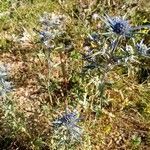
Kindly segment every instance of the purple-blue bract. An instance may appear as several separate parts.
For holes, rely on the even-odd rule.
[[[54,125],[59,126],[65,126],[68,130],[71,136],[72,137],[78,140],[79,140],[80,137],[81,139],[82,130],[77,124],[80,120],[79,116],[78,118],[78,114],[75,110],[74,112],[66,113],[61,117],[57,119],[53,122]]]

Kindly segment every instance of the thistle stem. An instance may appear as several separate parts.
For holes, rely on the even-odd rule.
[[[120,41],[121,37],[122,36],[118,36],[116,40],[115,39],[115,43],[113,47],[111,53],[113,57],[113,54],[115,51]]]
[[[48,48],[47,53],[47,55],[45,52],[45,56],[48,56],[46,57],[47,61],[48,69],[48,75],[46,83],[47,81],[47,87],[49,98],[50,101],[53,106],[53,104],[52,97],[50,91],[49,86],[50,88],[50,83],[51,69],[52,66],[50,56],[50,51]]]
[[[108,64],[106,64],[104,69],[106,70],[102,73],[104,74],[99,73],[100,82],[99,85],[99,89],[100,103],[100,108],[102,111],[103,100],[103,96],[105,93],[106,84],[105,83],[107,72],[109,72],[110,67],[109,69]],[[108,60],[108,62],[109,62],[109,61]],[[99,72],[100,72],[100,71],[99,70]]]
[[[61,68],[63,76],[64,84],[65,90],[63,90],[64,92],[64,96],[67,95],[67,73],[65,68],[66,68],[65,62],[66,63],[63,53],[61,52],[63,51],[59,51],[59,53],[61,64]],[[66,97],[65,101],[65,105],[67,109],[68,107],[68,102]]]

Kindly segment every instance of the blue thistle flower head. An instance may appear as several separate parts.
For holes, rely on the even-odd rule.
[[[134,32],[139,30],[141,29],[145,29],[145,28],[149,29],[150,28],[150,24],[137,26],[134,27],[130,25],[128,20],[125,19],[125,17],[110,17],[109,15],[105,14],[102,19],[102,21],[104,21],[109,28],[110,26],[111,31],[118,35],[121,35],[127,37],[131,37]]]
[[[63,115],[63,116],[59,118],[55,121],[53,123],[58,125],[62,125],[73,124],[71,123],[76,124],[79,120],[79,119],[76,112],[69,112],[71,113],[67,113]]]
[[[41,28],[42,29],[38,30],[34,28],[33,30],[39,34],[40,41],[44,44],[46,48],[50,49],[50,50],[55,47],[54,42],[57,38],[58,37],[64,34],[62,33],[65,33],[66,25],[66,21],[67,19],[65,15],[58,14],[52,13],[47,13],[45,12],[42,17],[41,16],[39,21],[40,21]]]
[[[58,14],[52,13],[54,12],[50,13],[44,12],[43,16],[39,18],[41,19],[39,20],[41,23],[49,28],[53,29],[56,28],[62,28],[64,24],[66,17],[65,15]]]
[[[73,111],[75,112],[66,113],[61,117],[57,119],[53,122],[54,126],[60,127],[61,126],[67,127],[66,128],[69,132],[72,138],[76,138],[74,139],[79,140],[81,138],[82,130],[77,124],[80,120],[79,116],[78,118],[78,113],[77,111]]]
[[[110,27],[113,32],[119,35],[128,36],[130,36],[132,28],[131,27],[128,21],[123,18],[119,17],[111,17],[106,14],[105,13],[104,19],[103,21]]]

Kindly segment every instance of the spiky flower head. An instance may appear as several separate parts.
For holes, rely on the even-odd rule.
[[[63,116],[55,120],[53,123],[56,128],[56,126],[59,127],[64,126],[69,132],[72,138],[77,139],[75,140],[79,140],[80,139],[82,134],[82,130],[77,124],[80,120],[78,112],[75,110],[75,111],[63,114]]]
[[[111,17],[106,14],[105,13],[104,19],[103,21],[108,25],[113,32],[119,35],[128,36],[130,36],[132,28],[131,27],[128,21],[126,20],[122,17]]]
[[[46,12],[41,16],[39,22],[40,20],[41,28],[39,32],[37,29],[34,29],[34,31],[36,31],[39,35],[41,41],[46,47],[50,49],[54,47],[54,43],[53,40],[57,38],[55,37],[59,37],[64,34],[66,25],[65,22],[66,24],[66,16],[64,15],[58,14],[51,12],[53,13],[48,13]]]
[[[61,29],[63,27],[66,17],[67,16],[59,14],[53,13],[55,12],[49,13],[45,12],[41,18],[40,16],[40,21],[42,25],[46,26],[48,28],[52,28],[50,29],[58,28],[56,29],[60,28]]]
[[[105,22],[108,27],[110,27],[111,31],[117,34],[117,35],[121,35],[127,37],[131,37],[134,32],[139,30],[142,29],[147,29],[145,28],[149,29],[150,28],[150,24],[137,26],[132,26],[130,25],[128,20],[125,19],[125,16],[121,17],[120,16],[110,17],[110,16],[106,14],[102,17],[99,18],[103,19],[101,20]]]
[[[141,42],[136,44],[136,48],[137,52],[141,55],[150,57],[150,46],[148,49],[147,45],[146,45],[142,42],[144,41],[142,38]]]

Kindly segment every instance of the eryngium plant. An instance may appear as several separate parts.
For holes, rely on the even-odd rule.
[[[59,13],[55,13],[51,12],[53,13],[44,13],[43,16],[40,17],[40,24],[41,26],[39,30],[35,29],[34,30],[38,33],[40,38],[40,42],[44,45],[44,51],[45,57],[47,61],[48,67],[48,75],[46,81],[47,79],[47,87],[49,96],[51,103],[53,103],[52,100],[50,89],[51,89],[50,86],[51,72],[54,65],[53,60],[53,59],[51,56],[54,51],[59,53],[60,63],[61,61],[60,67],[61,65],[62,74],[65,85],[66,88],[67,86],[66,87],[67,77],[67,73],[65,65],[66,61],[65,61],[67,53],[65,52],[69,52],[73,47],[70,36],[68,34],[67,29],[67,25],[69,18],[69,17]],[[67,106],[67,101],[66,104]]]
[[[25,126],[24,115],[18,111],[14,100],[9,93],[12,91],[12,82],[8,81],[8,72],[9,66],[7,65],[1,64],[0,67],[0,98],[3,98],[0,101],[0,107],[2,111],[2,115],[3,114],[1,118],[2,124],[2,130],[4,130],[4,133],[7,132],[6,137],[10,135],[12,137],[21,132],[18,131],[29,134],[26,131]]]
[[[129,72],[129,68],[131,68],[132,64],[136,64],[139,65],[139,57],[143,56],[145,57],[149,57],[149,53],[150,49],[141,41],[140,43],[136,44],[136,36],[132,36],[136,33],[135,31],[140,29],[145,28],[149,29],[150,25],[133,27],[128,23],[130,22],[124,19],[126,18],[118,17],[111,17],[106,14],[102,17],[99,17],[105,22],[107,27],[111,30],[112,36],[109,34],[96,32],[90,33],[87,38],[86,36],[84,43],[83,44],[84,53],[82,53],[84,62],[84,65],[83,70],[85,74],[84,77],[88,76],[88,72],[90,72],[89,75],[91,78],[91,70],[93,73],[92,79],[93,77],[94,79],[93,75],[98,76],[99,80],[96,83],[97,90],[99,90],[99,99],[100,99],[99,103],[101,107],[99,108],[102,108],[103,104],[103,99],[106,99],[105,94],[106,85],[110,82],[108,81],[107,80],[107,75],[112,69],[117,67],[118,66],[127,67]],[[126,38],[121,38],[124,37]]]

